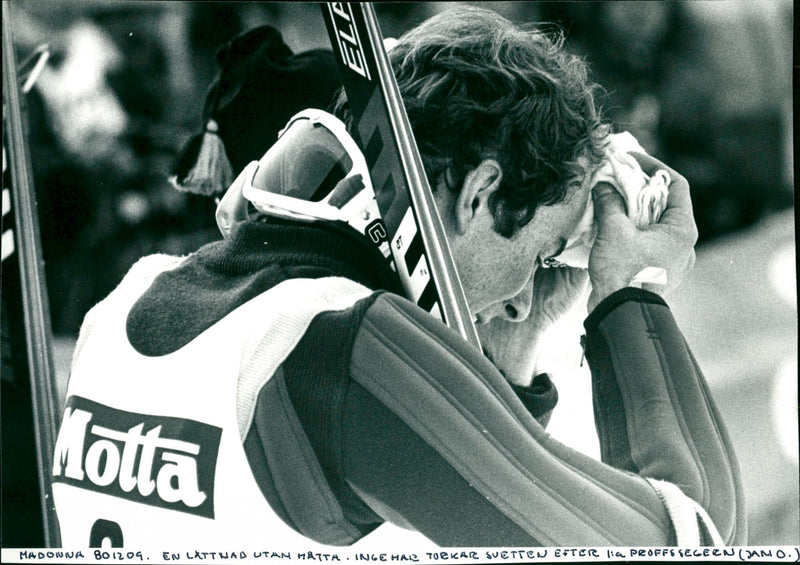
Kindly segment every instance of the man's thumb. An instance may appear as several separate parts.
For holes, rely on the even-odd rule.
[[[592,192],[595,208],[595,213],[598,218],[602,218],[617,215],[626,215],[624,198],[610,183],[600,181],[593,187]]]

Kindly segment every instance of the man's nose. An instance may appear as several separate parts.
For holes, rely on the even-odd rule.
[[[532,302],[533,280],[533,275],[522,289],[517,295],[505,301],[500,315],[503,319],[514,322],[521,322],[527,319],[530,313]]]

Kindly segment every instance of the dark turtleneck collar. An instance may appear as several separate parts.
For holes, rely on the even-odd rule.
[[[317,278],[331,276],[347,277],[372,289],[401,293],[397,278],[380,252],[371,242],[344,224],[318,222],[304,223],[271,218],[264,221],[245,222],[235,227],[229,238],[209,244],[201,248],[175,269],[161,273],[131,309],[126,326],[129,343],[143,355],[158,356],[176,351],[237,307],[288,278]]]

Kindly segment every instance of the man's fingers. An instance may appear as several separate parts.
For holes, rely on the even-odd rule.
[[[588,269],[572,267],[557,267],[559,268],[543,269],[541,271],[552,271],[554,276],[558,279],[558,284],[571,288],[573,292],[578,293],[583,291],[589,279]]]
[[[679,224],[694,225],[694,218],[689,186],[687,182],[682,177],[677,180],[673,180],[669,186],[668,192],[667,205],[659,223],[668,224]]]
[[[598,219],[602,219],[620,215],[627,217],[624,199],[612,185],[606,182],[600,181],[592,189],[592,193],[595,209],[595,214]]]
[[[554,293],[558,290],[568,288],[577,293],[581,292],[588,281],[589,276],[587,269],[572,267],[565,267],[544,268],[539,268],[534,275],[534,292],[541,292],[545,294],[550,294]]]
[[[668,192],[667,207],[659,223],[694,222],[689,182],[684,177],[671,168],[652,156],[636,152],[629,153],[637,160],[645,173],[651,175],[660,169],[667,171],[671,179]]]
[[[651,176],[659,169],[664,170],[669,174],[671,181],[670,188],[670,197],[674,188],[675,196],[675,205],[687,205],[691,206],[688,181],[680,174],[659,160],[649,155],[636,152],[629,153],[635,158],[647,175]]]

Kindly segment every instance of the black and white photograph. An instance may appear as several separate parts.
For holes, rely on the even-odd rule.
[[[310,561],[385,561],[423,563],[800,560],[800,456],[798,452],[798,338],[794,172],[793,2],[786,0],[411,2],[340,3],[107,0],[3,0],[3,131],[0,445],[2,561],[18,563],[290,563]]]

